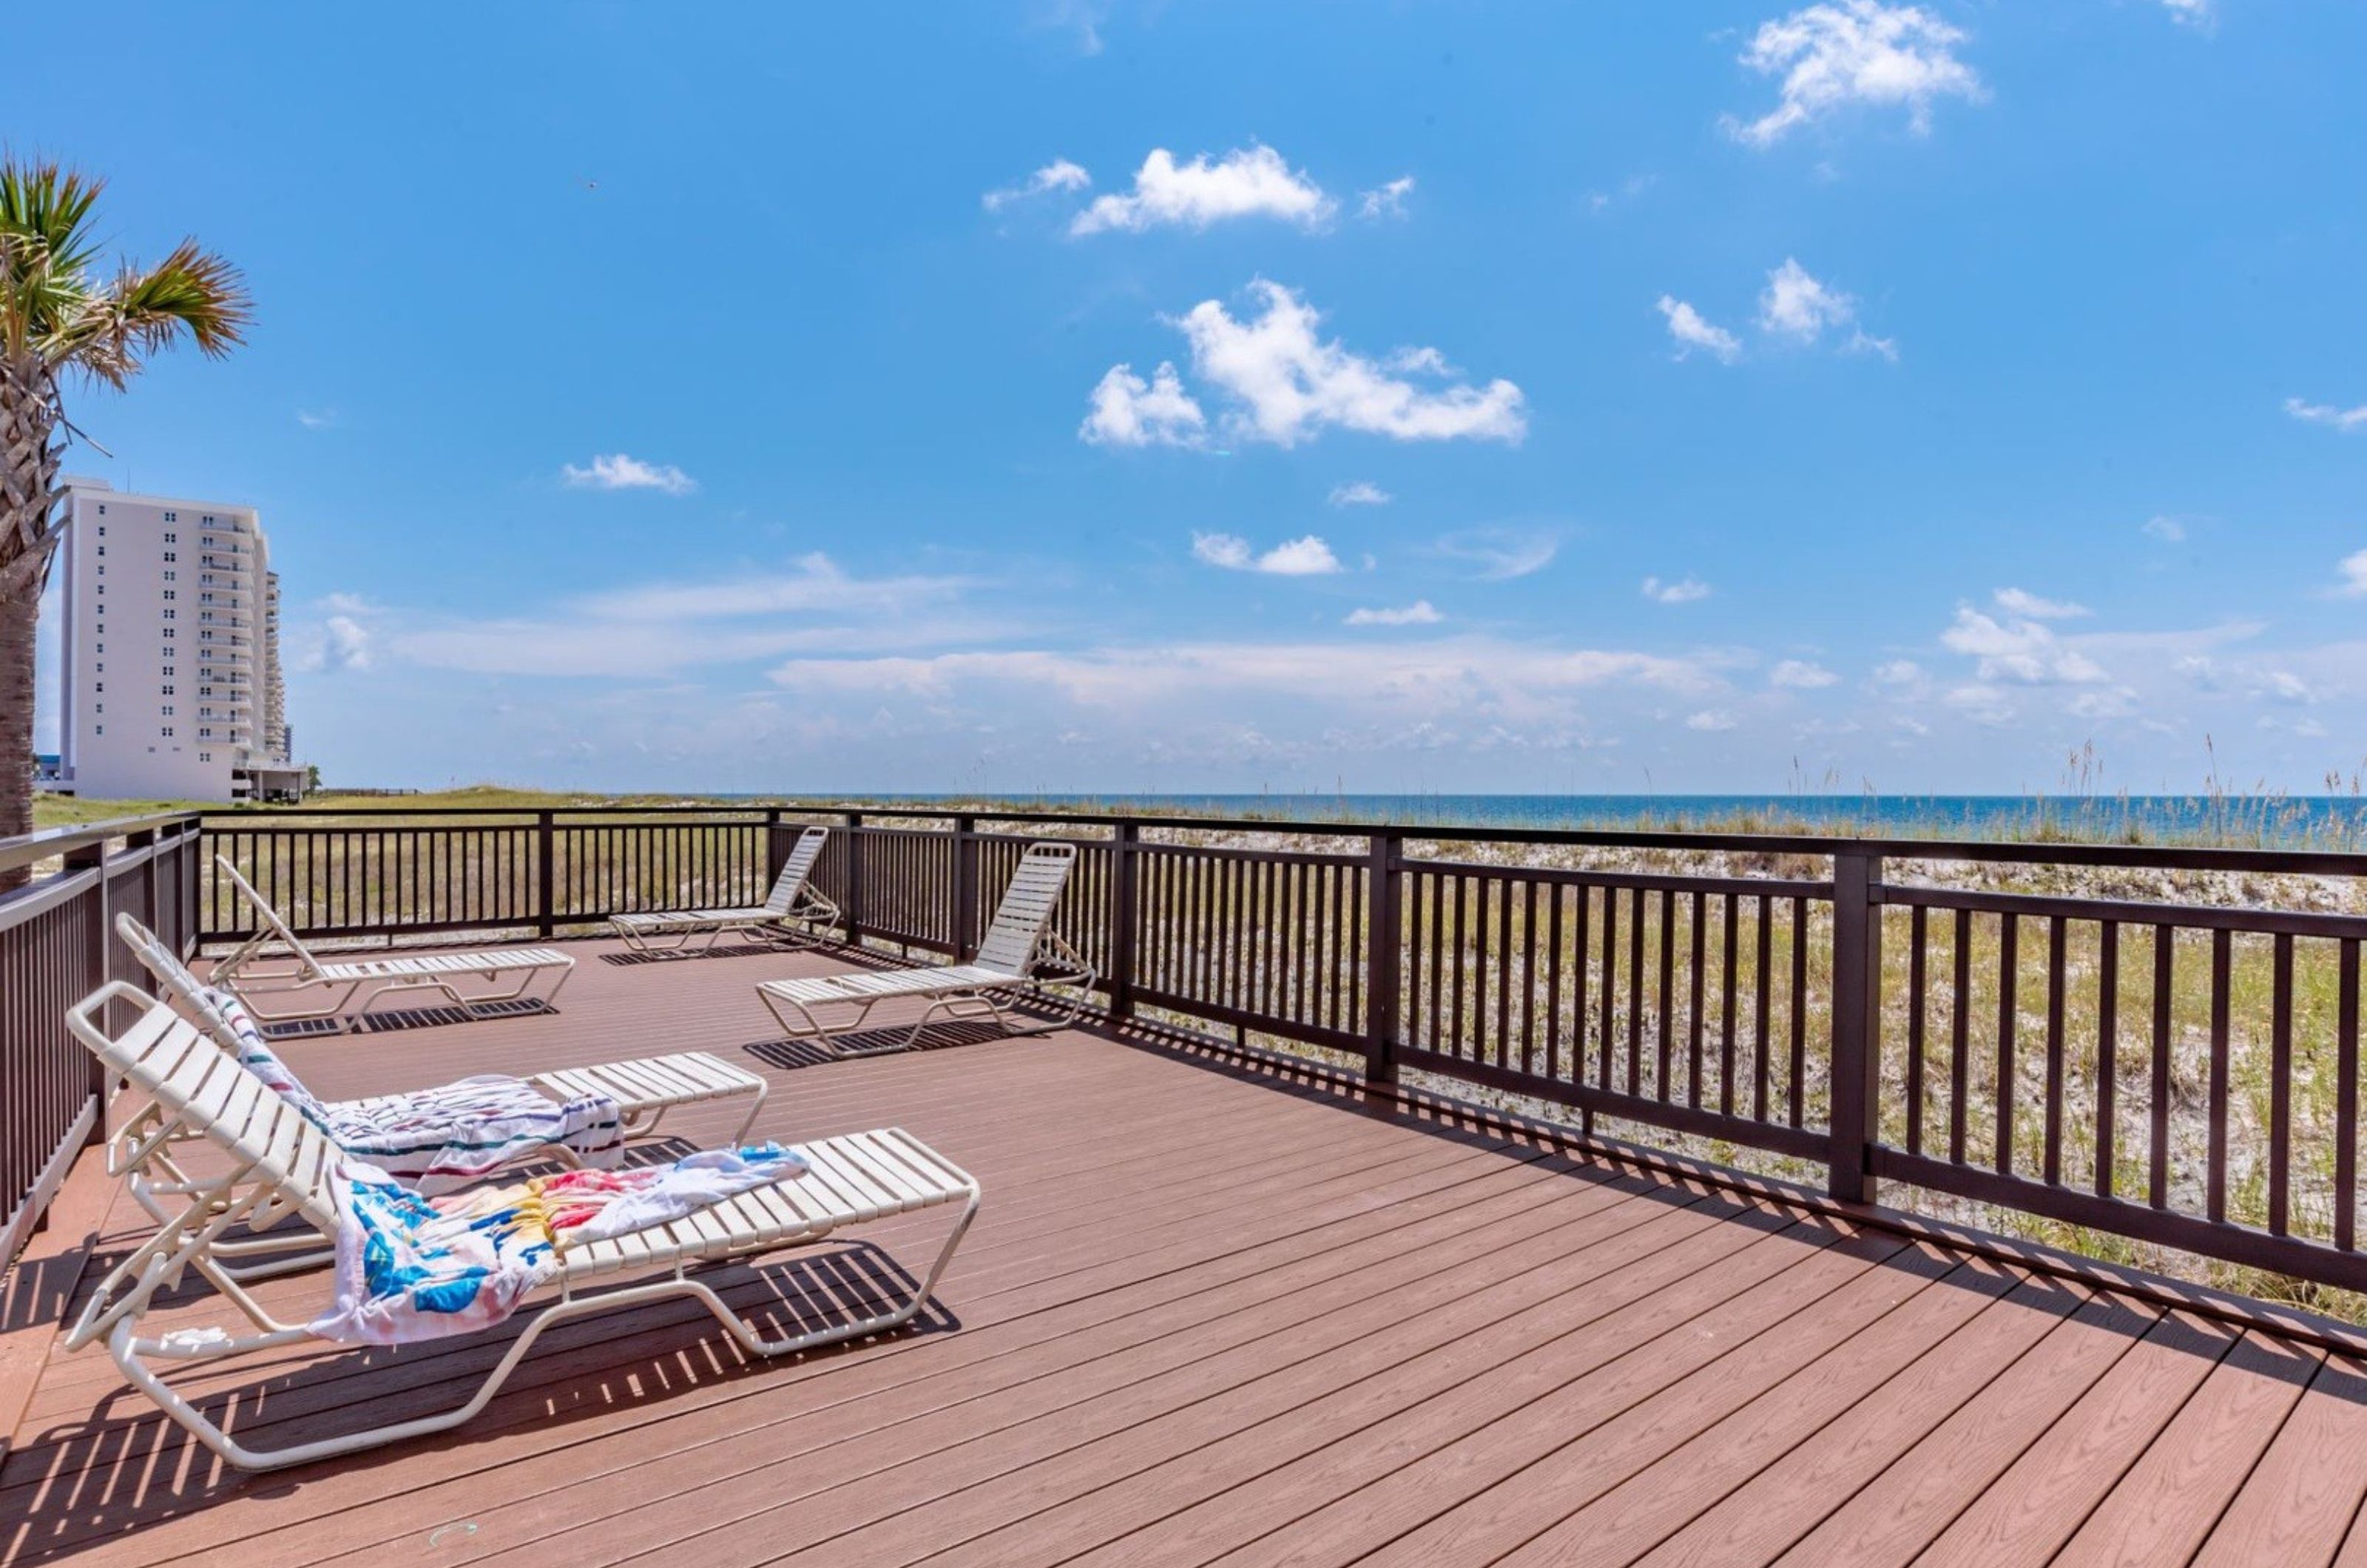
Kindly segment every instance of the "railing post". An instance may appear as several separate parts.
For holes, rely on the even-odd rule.
[[[1365,977],[1366,1093],[1370,1100],[1392,1100],[1398,1074],[1396,1055],[1399,1024],[1400,969],[1399,949],[1402,937],[1400,870],[1402,838],[1395,833],[1376,832],[1371,836],[1368,873]]]
[[[864,863],[862,826],[865,818],[861,812],[848,812],[844,815],[846,829],[845,863],[845,897],[842,903],[844,942],[850,946],[860,945]]]
[[[1129,1021],[1135,1010],[1135,981],[1139,923],[1139,825],[1127,820],[1115,826],[1112,843],[1113,874],[1109,906],[1108,961],[1109,1010],[1114,1020]]]
[[[1879,1186],[1871,1170],[1870,1147],[1879,1140],[1881,979],[1880,856],[1845,850],[1833,857],[1832,978],[1829,1192],[1837,1199],[1859,1202],[1875,1202]]]
[[[777,807],[764,810],[761,860],[763,874],[758,886],[758,899],[767,895],[787,858],[787,850],[781,829],[781,811]]]
[[[538,889],[536,909],[538,935],[546,940],[555,932],[555,846],[554,812],[548,810],[537,812]]]
[[[87,959],[80,995],[85,996],[105,985],[112,976],[109,958],[110,914],[108,906],[108,879],[107,848],[104,840],[68,851],[62,857],[62,873],[67,875],[87,870],[96,873],[89,902],[90,916],[85,931]],[[108,1071],[95,1055],[88,1062],[88,1092],[105,1105],[108,1093]],[[107,1136],[104,1113],[95,1119],[85,1146],[103,1143]],[[109,1003],[103,1022],[110,1031],[120,1029],[119,1004]]]
[[[967,962],[975,956],[977,940],[978,866],[978,843],[975,836],[976,818],[958,815],[952,819],[953,872],[950,897],[952,901],[947,931],[957,962]]]

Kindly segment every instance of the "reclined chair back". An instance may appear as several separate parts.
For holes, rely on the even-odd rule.
[[[783,918],[792,913],[829,839],[830,831],[827,827],[812,826],[804,829],[787,859],[764,907],[768,914]]]
[[[164,942],[128,911],[119,911],[114,919],[118,935],[153,979],[163,999],[176,1004],[226,1050],[236,1052],[240,1045],[237,1030],[217,1004],[213,993]]]
[[[68,1029],[96,1056],[108,1075],[151,1098],[164,1124],[158,1134],[201,1136],[229,1156],[236,1172],[225,1184],[268,1187],[267,1211],[299,1213],[316,1226],[334,1235],[339,1208],[330,1178],[342,1152],[314,1122],[174,1009],[126,982],[115,980],[68,1010]],[[109,1001],[127,1000],[141,1013],[120,1036],[109,1036],[99,1022]]]
[[[215,979],[225,984],[239,968],[266,951],[274,941],[284,946],[299,964],[299,978],[318,979],[323,966],[287,923],[277,908],[254,887],[226,855],[216,854],[217,874],[226,878],[255,915],[258,925],[255,932],[215,966]]]
[[[1047,841],[1031,844],[1023,855],[975,957],[980,965],[1019,975],[1027,975],[1041,942],[1053,919],[1078,852],[1074,843]]]

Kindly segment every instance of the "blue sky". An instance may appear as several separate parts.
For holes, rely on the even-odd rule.
[[[2067,752],[2092,741],[2105,787],[2315,786],[2367,750],[2367,245],[2365,9],[2344,0],[2063,0],[2056,5],[1021,4],[912,8],[504,6],[282,10],[207,28],[111,27],[112,73],[33,73],[0,105],[0,137],[108,175],[117,243],[145,255],[192,231],[244,266],[259,311],[251,344],[230,361],[163,360],[129,397],[86,393],[75,418],[116,455],[69,459],[121,485],[258,504],[283,574],[298,748],[335,783],[762,790],[1772,790],[2008,791],[2059,785]],[[16,47],[85,56],[86,22],[55,7],[17,20]]]

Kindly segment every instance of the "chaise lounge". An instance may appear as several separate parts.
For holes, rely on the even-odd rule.
[[[831,835],[827,827],[808,827],[792,848],[764,905],[745,908],[626,913],[611,917],[611,926],[630,950],[651,953],[685,952],[694,936],[706,936],[697,951],[710,949],[725,933],[737,931],[765,941],[827,924],[840,918],[839,907],[810,886],[810,875]]]
[[[832,1046],[836,1055],[856,1056],[910,1048],[935,1019],[991,1018],[1012,1034],[1046,1032],[1074,1021],[1096,975],[1093,965],[1051,927],[1077,852],[1071,842],[1037,842],[1025,852],[973,962],[933,968],[846,973],[760,983],[758,993],[790,1041],[830,1042],[860,1031],[880,1003],[907,998],[926,998],[928,1003],[903,1040],[861,1047]],[[1032,1029],[1013,1028],[1002,1003],[1014,992],[1041,993],[1050,984],[1077,987],[1078,996],[1055,1020]]]
[[[771,1357],[902,1326],[929,1298],[980,1201],[978,1182],[908,1134],[894,1128],[824,1139],[787,1150],[805,1173],[743,1190],[679,1220],[572,1246],[557,1239],[545,1285],[560,1292],[513,1339],[472,1395],[455,1409],[267,1450],[240,1441],[172,1388],[151,1361],[200,1362],[307,1343],[342,1343],[273,1317],[219,1260],[222,1237],[241,1225],[263,1232],[292,1220],[333,1236],[348,1222],[348,1168],[323,1131],[167,1006],[117,980],[69,1010],[67,1025],[109,1074],[150,1097],[152,1112],[120,1136],[134,1146],[201,1136],[227,1159],[226,1174],[189,1183],[157,1233],[106,1274],[64,1339],[69,1351],[100,1342],[128,1380],[215,1454],[243,1470],[265,1470],[332,1457],[459,1426],[482,1410],[547,1328],[571,1319],[684,1294],[700,1302],[752,1354]],[[882,1311],[770,1339],[689,1269],[820,1242],[841,1228],[957,1201],[962,1206],[947,1239],[907,1301]],[[251,1332],[212,1325],[143,1337],[141,1330],[155,1299],[194,1270],[246,1319]],[[110,1003],[121,1001],[141,1010],[123,1034],[111,1036],[99,1023]],[[664,1276],[583,1295],[582,1288],[620,1275],[657,1269]]]
[[[214,983],[233,992],[259,1021],[273,1023],[342,1018],[342,1028],[353,1030],[378,998],[388,994],[440,993],[454,1006],[474,1017],[484,1008],[524,998],[538,975],[555,970],[557,977],[543,999],[551,1003],[572,972],[575,960],[550,948],[506,949],[460,954],[426,954],[323,964],[305,945],[284,919],[225,856],[217,855],[215,865],[257,918],[257,931],[214,967]],[[458,982],[473,977],[498,987],[505,976],[518,976],[508,987],[464,994]],[[292,960],[291,967],[268,970],[252,967],[258,961],[281,956]],[[301,997],[311,994],[304,1005],[273,1010],[262,1003]]]

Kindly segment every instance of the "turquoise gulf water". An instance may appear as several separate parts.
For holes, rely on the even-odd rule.
[[[1002,805],[1013,808],[1223,816],[1422,826],[1630,829],[1704,827],[1821,830],[1897,837],[2115,839],[2347,848],[2367,841],[2367,798],[2349,796],[2163,795],[2109,796],[1683,795],[853,795],[830,798],[903,805]]]

